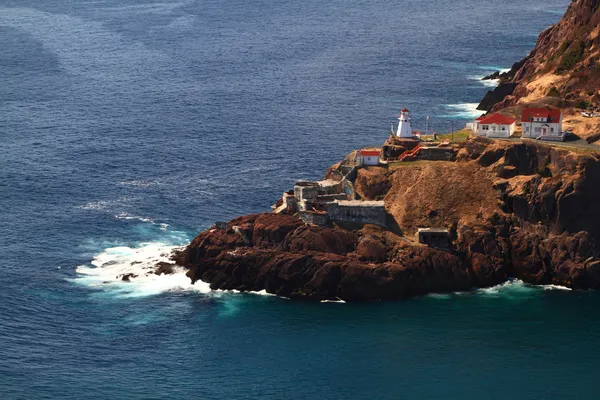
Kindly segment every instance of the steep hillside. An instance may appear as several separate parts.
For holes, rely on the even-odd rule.
[[[573,0],[563,18],[556,24],[541,33],[535,47],[527,57],[515,64],[509,72],[491,77],[500,79],[501,83],[495,90],[489,92],[480,104],[479,109],[489,111],[497,111],[509,107],[535,103],[551,104],[566,108],[589,109],[600,103],[600,0]]]

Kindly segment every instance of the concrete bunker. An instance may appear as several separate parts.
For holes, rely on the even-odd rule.
[[[417,232],[417,238],[419,243],[432,247],[439,248],[443,249],[448,247],[450,242],[450,235],[449,230],[440,228],[419,228]]]
[[[215,225],[215,229],[220,230],[224,230],[225,232],[228,228],[228,223],[224,221],[216,221]]]
[[[383,201],[369,201],[347,200],[340,200],[326,204],[327,212],[331,221],[336,222],[351,223],[364,225],[365,224],[372,224],[387,228],[387,214]]]
[[[329,217],[327,213],[323,211],[300,211],[297,216],[306,224],[311,225],[326,226],[329,222]]]

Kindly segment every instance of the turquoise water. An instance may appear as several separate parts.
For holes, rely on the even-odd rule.
[[[594,292],[573,292],[554,287],[533,288],[516,281],[493,289],[397,302],[356,305],[337,303],[305,304],[265,295],[210,291],[206,284],[191,285],[181,272],[169,277],[141,277],[128,284],[117,279],[124,272],[139,273],[213,223],[247,213],[264,211],[298,178],[316,178],[352,149],[382,142],[399,108],[409,107],[419,130],[429,114],[432,128],[442,133],[474,116],[473,106],[489,89],[477,79],[495,69],[507,68],[531,49],[540,30],[559,19],[568,1],[500,2],[334,1],[119,1],[71,2],[55,0],[41,2],[0,0],[0,277],[0,397],[4,399],[59,398],[344,399],[597,398],[598,323],[595,318],[600,296]],[[506,24],[489,26],[490,15]]]

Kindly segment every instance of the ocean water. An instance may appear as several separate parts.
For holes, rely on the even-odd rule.
[[[531,49],[539,32],[559,19],[569,3],[565,0],[499,1],[340,1],[130,0],[64,1],[0,0],[0,385],[1,399],[191,399],[568,399],[597,399],[600,349],[598,311],[600,294],[553,287],[534,288],[517,281],[486,290],[371,304],[299,303],[259,293],[212,292],[205,283],[190,284],[181,271],[170,277],[144,276],[145,269],[216,221],[265,210],[298,178],[316,178],[351,150],[383,142],[399,108],[409,107],[419,130],[429,115],[432,128],[440,133],[465,124],[490,85],[478,79],[494,70],[508,68]],[[128,283],[118,280],[123,272],[141,275]]]

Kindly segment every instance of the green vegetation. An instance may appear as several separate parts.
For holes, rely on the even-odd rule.
[[[561,45],[558,50],[551,58],[553,60],[562,56],[570,46],[571,44],[572,43],[568,40],[565,40]]]
[[[565,53],[562,57],[561,62],[557,70],[558,74],[559,73],[565,72],[570,70],[578,63],[582,60],[584,54],[585,48],[585,42],[578,42],[570,47],[569,51]]]
[[[591,104],[587,101],[585,100],[581,100],[577,102],[575,106],[578,108],[583,109],[588,109],[590,105]]]
[[[470,130],[466,129],[461,129],[463,130],[455,131],[454,134],[454,143],[456,143],[465,142],[472,133]],[[453,137],[452,133],[448,133],[450,134],[439,134],[437,135],[439,140],[442,141],[449,140],[447,141],[452,141]]]
[[[553,86],[549,91],[547,94],[548,97],[561,97],[560,91],[555,87]]]
[[[443,163],[451,164],[451,161],[442,161],[422,160],[415,161],[405,161],[401,162],[397,161],[388,163],[388,169],[393,169],[411,167],[421,167],[434,164],[439,165]]]

